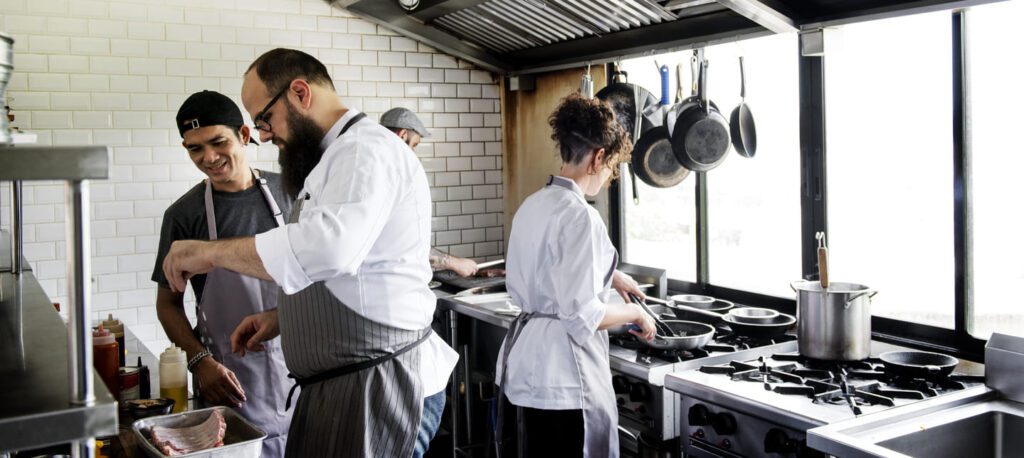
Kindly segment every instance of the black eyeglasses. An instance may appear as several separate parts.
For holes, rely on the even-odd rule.
[[[253,118],[254,126],[257,130],[270,133],[272,127],[270,123],[266,118],[268,112],[282,95],[288,90],[289,86],[286,86],[280,90],[257,115]]]

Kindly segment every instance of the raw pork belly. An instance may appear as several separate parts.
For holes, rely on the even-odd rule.
[[[171,428],[156,426],[151,429],[151,437],[155,445],[167,456],[182,455],[223,445],[226,428],[226,424],[222,414],[219,410],[214,410],[208,419],[202,423],[194,426],[181,428]]]

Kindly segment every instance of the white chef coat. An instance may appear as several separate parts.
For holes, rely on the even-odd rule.
[[[369,118],[358,121],[342,136],[337,137],[342,127],[359,112],[350,108],[330,129],[320,144],[325,151],[320,162],[306,178],[299,197],[309,194],[298,221],[255,236],[256,249],[268,273],[286,294],[293,294],[321,280],[334,295],[354,312],[373,321],[407,330],[426,329],[431,323],[437,299],[428,286],[432,273],[429,262],[431,223],[431,200],[425,173],[417,157],[399,137]],[[434,333],[421,347],[421,374],[426,396],[443,391],[459,355]]]
[[[580,188],[571,180],[561,177],[552,177],[571,187],[549,185],[528,197],[514,216],[506,258],[507,288],[515,304],[520,305],[525,313],[556,314],[560,319],[535,318],[528,322],[509,354],[505,394],[512,403],[519,406],[552,410],[584,409],[585,405],[584,369],[579,365],[583,362],[573,347],[603,348],[605,362],[607,366],[607,333],[596,331],[605,314],[609,280],[617,255],[598,212],[587,203]],[[497,380],[501,380],[501,363],[499,359]]]

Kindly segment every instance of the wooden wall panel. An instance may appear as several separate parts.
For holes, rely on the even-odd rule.
[[[506,80],[502,80],[501,95],[503,126],[502,144],[503,150],[504,213],[504,224],[506,247],[513,216],[525,198],[543,187],[547,177],[558,172],[561,161],[551,136],[548,118],[562,98],[579,89],[585,67],[536,75],[535,89],[531,91],[509,91]],[[604,66],[599,65],[591,67],[595,93],[606,84]]]

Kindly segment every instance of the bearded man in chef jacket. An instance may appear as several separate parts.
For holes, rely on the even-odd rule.
[[[232,347],[240,354],[265,350],[264,342],[280,335],[287,367],[302,388],[295,409],[285,456],[422,456],[438,426],[444,403],[444,387],[459,356],[429,329],[436,299],[427,286],[432,273],[428,261],[431,227],[431,201],[425,173],[415,154],[400,138],[356,110],[343,105],[322,62],[298,50],[274,49],[257,58],[243,76],[242,101],[263,141],[278,145],[284,190],[295,200],[286,225],[255,236],[215,241],[180,241],[173,244],[163,266],[172,289],[180,292],[190,276],[221,268],[277,283],[283,291],[277,309],[247,317],[232,335]]]
[[[407,108],[397,107],[389,110],[381,115],[380,124],[395,133],[414,151],[424,138],[429,138],[431,135],[417,115]],[[475,275],[478,269],[477,263],[471,259],[454,256],[431,246],[429,261],[433,271],[450,270],[462,277],[467,277]]]
[[[197,326],[194,331],[184,311],[184,293],[172,290],[161,266],[173,241],[194,239],[210,240],[253,235],[284,224],[283,213],[291,209],[291,201],[283,193],[279,174],[249,168],[244,147],[251,141],[249,126],[245,126],[239,107],[228,96],[212,91],[201,91],[188,97],[177,112],[176,123],[189,159],[208,177],[194,186],[169,207],[164,214],[157,257],[152,279],[158,283],[156,303],[157,315],[169,339],[184,350],[188,357],[188,369],[193,375],[201,401],[207,405],[232,406],[269,435],[263,442],[262,456],[271,458],[283,456],[291,414],[285,408],[285,399],[291,384],[278,338],[266,343],[267,351],[248,359],[232,354],[230,336],[246,316],[277,308],[278,287],[271,281],[261,280],[219,268],[190,278],[197,303]]]

